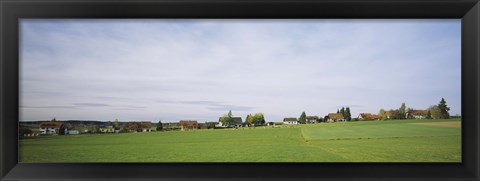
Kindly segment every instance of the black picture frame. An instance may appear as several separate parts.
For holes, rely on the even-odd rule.
[[[479,111],[480,29],[480,5],[478,0],[295,0],[146,0],[138,1],[128,0],[124,1],[88,0],[41,0],[37,1],[25,0],[0,0],[0,7],[0,43],[0,87],[0,180],[7,180],[301,180],[461,180],[468,181],[479,180],[479,153],[480,149],[479,138]],[[461,19],[462,93],[462,163],[18,163],[19,71],[19,22],[20,18],[223,18],[276,18],[299,19],[326,18],[330,19],[345,18],[391,19],[436,18]]]

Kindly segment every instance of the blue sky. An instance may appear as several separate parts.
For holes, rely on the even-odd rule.
[[[22,19],[20,23],[20,40],[21,120],[75,119],[104,121],[117,119],[121,121],[142,120],[173,122],[183,119],[193,119],[201,121],[217,121],[219,117],[231,110],[235,116],[245,117],[249,113],[263,112],[268,121],[281,121],[285,117],[299,117],[303,110],[309,115],[323,116],[344,106],[349,106],[354,116],[364,112],[377,113],[380,108],[397,109],[404,101],[407,107],[425,109],[444,98],[451,109],[451,115],[461,114],[461,91],[460,20],[67,20]]]

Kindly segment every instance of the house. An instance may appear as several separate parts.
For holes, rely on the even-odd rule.
[[[232,121],[230,122],[228,127],[242,127],[243,123],[242,125],[243,122],[241,117],[232,117]]]
[[[218,127],[242,127],[243,123],[243,122],[241,117],[231,117],[231,122],[226,125],[223,125],[222,121],[221,123],[222,117],[220,117],[219,120],[218,124],[216,126],[218,125]]]
[[[414,110],[410,113],[412,117],[416,119],[424,119],[428,117],[428,115],[429,111],[427,110]],[[408,115],[409,113],[407,113],[407,117],[409,117],[409,115]]]
[[[359,120],[379,120],[382,118],[378,115],[377,115],[369,113],[360,113],[358,117]]]
[[[152,130],[152,125],[150,121],[143,121],[141,122],[128,122],[127,126],[130,133],[131,132],[151,132]],[[114,128],[112,132],[115,132],[115,130]]]
[[[318,116],[306,116],[306,122],[309,124],[313,124],[317,122],[318,118]]]
[[[198,122],[195,120],[180,120],[179,125],[180,123],[180,128],[182,131],[189,130],[194,130],[198,129]]]
[[[141,123],[141,126],[142,132],[152,132],[152,125],[150,121],[144,121],[139,123]]]
[[[289,124],[294,125],[299,124],[298,121],[298,119],[296,118],[284,118],[283,121],[284,124]]]
[[[341,113],[329,113],[327,117],[328,117],[328,122],[344,121],[346,121],[346,120]]]
[[[115,132],[115,128],[112,126],[103,126],[99,128],[99,129],[101,133],[113,133]]]
[[[64,129],[65,129],[65,133],[67,130],[64,128],[63,127],[63,123],[58,121],[47,121],[45,122],[41,122],[39,126],[39,130],[40,134],[45,135],[50,135],[59,134],[60,129]]]

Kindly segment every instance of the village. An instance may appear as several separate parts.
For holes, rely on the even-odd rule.
[[[315,116],[309,116],[303,111],[299,118],[293,117],[287,117],[280,121],[266,121],[262,113],[251,114],[246,117],[245,121],[240,117],[233,116],[231,110],[226,114],[218,119],[218,121],[206,122],[200,122],[196,120],[182,120],[175,122],[161,123],[163,122],[153,123],[150,121],[139,121],[119,122],[118,120],[105,122],[99,121],[62,121],[54,119],[48,121],[24,122],[20,122],[20,137],[27,137],[53,135],[67,135],[90,134],[138,133],[143,132],[170,131],[182,131],[208,129],[225,129],[230,128],[237,129],[242,128],[269,127],[278,128],[287,125],[312,124],[339,122],[384,120],[419,119],[435,119],[458,118],[461,116],[450,116],[448,112],[449,110],[443,97],[438,105],[434,105],[425,110],[406,108],[405,103],[401,104],[400,108],[394,110],[392,109],[388,110],[380,109],[378,114],[370,113],[361,113],[357,116],[352,118],[350,107],[343,107],[335,113],[329,113],[323,117]]]
[[[411,161],[421,159],[428,161],[460,161],[462,123],[460,115],[450,116],[445,102],[441,100],[440,104],[424,109],[407,108],[403,102],[399,108],[386,110],[380,109],[377,114],[371,112],[351,113],[350,107],[342,107],[323,116],[302,112],[297,116],[282,117],[273,119],[273,114],[254,113],[246,115],[239,110],[231,110],[209,122],[204,119],[158,120],[156,122],[143,120],[113,121],[83,120],[58,120],[54,118],[47,121],[28,121],[19,122],[19,143],[22,162],[53,162],[57,161],[76,162],[106,162],[110,161],[133,162],[202,162],[249,161],[253,162],[264,161],[291,161],[284,159],[293,157],[294,161],[316,162],[320,161],[343,160],[343,155],[359,155],[347,159],[355,161],[364,161],[373,153],[376,159],[366,161]],[[417,155],[425,151],[435,153],[434,156]],[[385,153],[396,153],[395,158],[385,157]]]

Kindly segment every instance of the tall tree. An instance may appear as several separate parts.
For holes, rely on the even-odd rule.
[[[233,115],[231,110],[229,110],[229,112],[227,114],[227,124],[231,124],[232,122],[232,117]]]
[[[344,118],[346,118],[345,109],[343,106],[340,110],[340,112]]]
[[[399,107],[398,112],[397,119],[405,119],[406,117],[406,107],[405,103],[402,103],[400,109]]]
[[[339,109],[337,109],[337,114],[340,113]]]
[[[157,124],[157,129],[155,130],[159,131],[162,131],[163,129],[163,125],[160,119],[159,122]]]
[[[451,109],[446,105],[446,102],[443,97],[438,105],[439,110],[440,108],[441,114],[441,119],[446,119],[450,118],[449,112],[447,112]]]
[[[345,112],[345,119],[348,121],[352,120],[351,119],[351,115],[350,108],[348,107],[346,107]]]
[[[306,124],[306,113],[304,112],[302,112],[300,117],[299,118],[299,123],[302,124]]]

